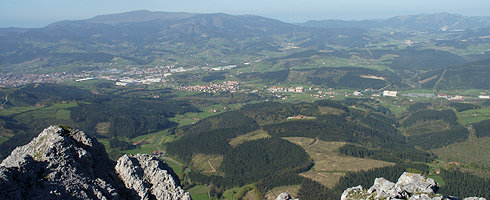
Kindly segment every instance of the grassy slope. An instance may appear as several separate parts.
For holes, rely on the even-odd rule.
[[[482,121],[488,119],[490,119],[490,108],[486,107],[486,108],[470,110],[465,111],[457,113],[458,120],[461,124],[466,125]]]
[[[210,199],[208,197],[209,186],[199,185],[198,186],[194,186],[186,191],[190,193],[193,200],[206,200]]]
[[[232,139],[228,142],[231,146],[235,147],[238,146],[238,145],[248,141],[256,140],[264,138],[270,138],[271,136],[266,132],[262,130],[258,130],[247,134],[238,136],[238,137]]]
[[[433,149],[432,152],[436,154],[441,158],[446,161],[453,161],[462,162],[466,163],[471,162],[479,163],[487,167],[490,167],[490,154],[487,152],[490,152],[490,137],[480,138],[471,137],[466,141],[452,144],[443,148]]]

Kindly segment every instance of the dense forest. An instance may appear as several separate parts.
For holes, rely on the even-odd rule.
[[[101,99],[88,103],[83,102],[79,103],[77,107],[71,108],[70,116],[75,123],[79,124],[80,128],[91,134],[98,134],[107,137],[126,137],[131,138],[167,128],[171,127],[171,123],[167,118],[175,116],[177,114],[182,114],[188,112],[198,112],[199,110],[186,102],[180,101],[170,101],[150,99],[123,99]],[[101,122],[109,122],[110,126],[107,133],[96,133],[96,127]]]
[[[428,106],[425,104],[418,104],[415,106],[410,108],[409,110],[414,112],[403,120],[401,126],[408,129],[416,127],[425,126],[430,127],[430,124],[437,124],[440,126],[447,127],[440,130],[428,130],[424,131],[419,128],[415,129],[418,133],[417,134],[407,133],[408,143],[412,146],[416,146],[425,150],[439,148],[453,143],[465,141],[469,137],[469,132],[467,128],[459,124],[457,117],[454,111],[449,109],[440,111],[436,110],[422,110],[416,107],[423,107]],[[469,104],[457,103],[453,103],[449,105],[455,108],[457,110],[465,110],[469,107],[473,108],[476,106]]]

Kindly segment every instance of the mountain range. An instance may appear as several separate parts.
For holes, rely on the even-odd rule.
[[[485,28],[490,27],[490,17],[469,17],[455,14],[445,13],[438,13],[436,14],[427,14],[413,15],[399,16],[386,19],[379,19],[355,21],[336,20],[332,19],[328,20],[311,20],[301,24],[300,25],[306,26],[328,28],[343,28],[356,27],[368,29],[400,29],[412,31],[436,31],[440,30],[445,31],[463,31],[468,29]]]
[[[99,16],[86,20],[68,21],[62,21],[51,24],[43,28],[35,29],[22,29],[14,28],[0,29],[0,33],[21,38],[28,39],[54,42],[62,39],[79,40],[89,40],[105,42],[115,42],[123,40],[138,42],[167,41],[175,41],[179,42],[191,40],[197,40],[216,37],[223,38],[235,39],[259,37],[271,37],[275,35],[291,35],[326,36],[336,34],[324,29],[303,27],[279,21],[258,16],[248,15],[237,16],[219,13],[215,14],[200,14],[159,12],[141,11],[134,11],[125,13]],[[348,31],[342,30],[337,30],[344,34],[348,34]]]
[[[2,72],[8,73],[13,71],[5,68],[12,65],[34,65],[47,67],[109,62],[114,58],[123,58],[133,64],[141,65],[155,63],[163,58],[167,61],[183,56],[197,56],[205,52],[209,55],[232,59],[245,55],[249,57],[265,57],[273,53],[293,53],[297,50],[311,49],[331,51],[332,47],[359,48],[394,37],[399,38],[407,37],[405,31],[437,30],[454,31],[459,30],[458,34],[454,34],[442,39],[457,39],[454,43],[490,35],[490,20],[486,17],[468,17],[445,13],[426,15],[403,16],[380,20],[346,21],[335,20],[311,21],[301,24],[291,24],[272,19],[252,15],[206,14],[162,12],[153,12],[143,10],[124,13],[98,16],[90,19],[57,22],[42,28],[0,28],[0,64]],[[401,31],[398,35],[388,35],[376,36],[372,31],[385,28],[393,29],[394,32]],[[211,62],[209,56],[204,56],[200,62]],[[190,65],[196,65],[200,61],[193,61]]]

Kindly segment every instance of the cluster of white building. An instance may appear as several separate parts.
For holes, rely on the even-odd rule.
[[[272,86],[267,89],[267,91],[274,93],[275,92],[293,92],[300,93],[304,92],[304,88],[303,86],[291,87],[287,88],[283,87]]]
[[[178,90],[193,91],[197,91],[210,93],[227,92],[235,92],[239,89],[238,86],[238,82],[236,81],[227,81],[220,84],[215,84],[200,86],[202,85],[190,86],[183,86],[177,87]]]

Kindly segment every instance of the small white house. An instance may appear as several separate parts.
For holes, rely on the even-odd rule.
[[[387,90],[383,92],[383,96],[396,97],[398,92],[396,91],[387,91]]]

